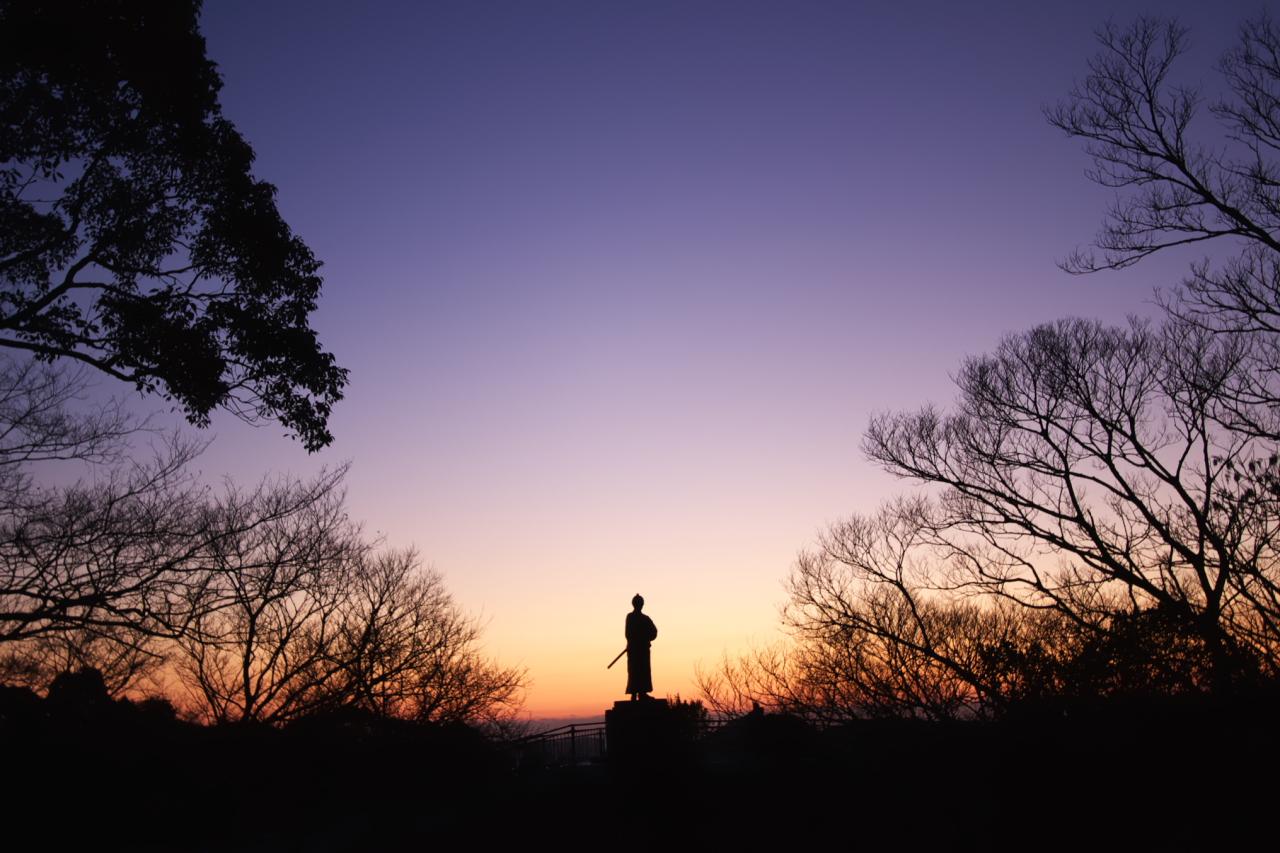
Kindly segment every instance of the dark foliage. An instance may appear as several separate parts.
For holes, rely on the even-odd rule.
[[[1269,788],[1249,780],[1280,758],[1274,693],[1238,699],[1198,696],[1027,704],[1000,723],[941,723],[886,718],[818,729],[795,717],[754,713],[698,740],[679,761],[613,768],[602,765],[513,776],[496,748],[465,727],[390,720],[351,707],[279,728],[250,723],[203,727],[177,721],[163,709],[109,698],[93,673],[77,673],[61,682],[56,699],[13,688],[0,688],[0,737],[9,770],[0,789],[14,819],[5,838],[49,849],[296,849],[359,850],[394,843],[416,847],[441,843],[504,844],[551,840],[598,844],[604,839],[673,838],[680,846],[741,843],[752,848],[774,843],[840,849],[870,846],[1025,849],[1029,846],[1229,846],[1269,827]],[[1218,750],[1216,733],[1226,730],[1248,750]],[[1179,748],[1202,735],[1203,748]]]
[[[274,187],[251,176],[253,151],[218,107],[219,76],[197,29],[198,2],[165,0],[3,1],[0,14],[0,344],[51,359],[70,358],[178,402],[191,422],[203,425],[220,405],[250,419],[274,418],[295,432],[310,451],[330,443],[327,419],[346,382],[346,373],[322,347],[307,322],[320,291],[319,262],[283,220],[276,207]]]
[[[458,824],[469,815],[469,796],[502,779],[496,752],[480,735],[466,727],[386,720],[353,709],[283,730],[253,723],[206,727],[178,721],[162,703],[110,699],[99,675],[91,670],[65,675],[46,700],[17,688],[0,688],[0,743],[11,771],[0,786],[9,814],[23,816],[6,830],[13,842],[30,830],[41,849],[127,848],[132,849],[364,849],[375,842]]]

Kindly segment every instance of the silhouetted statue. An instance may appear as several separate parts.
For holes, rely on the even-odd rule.
[[[644,599],[638,594],[632,598],[633,611],[627,614],[625,624],[625,634],[627,642],[627,666],[628,678],[626,690],[633,701],[642,697],[649,698],[648,694],[653,690],[650,657],[650,645],[657,635],[656,627],[651,618],[641,612],[644,604]]]

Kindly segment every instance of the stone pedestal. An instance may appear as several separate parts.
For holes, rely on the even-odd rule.
[[[680,715],[676,714],[665,699],[644,699],[633,701],[618,701],[605,714],[609,759],[612,764],[626,766],[645,766],[654,767],[668,764],[685,752],[687,736]]]

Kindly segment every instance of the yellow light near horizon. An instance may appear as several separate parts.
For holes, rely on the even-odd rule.
[[[526,604],[508,613],[491,598],[485,644],[486,652],[505,665],[525,666],[531,680],[525,712],[532,717],[595,716],[625,698],[626,656],[610,669],[607,665],[627,644],[622,630],[630,596],[639,590],[646,598],[645,612],[655,621],[659,635],[651,647],[655,697],[700,698],[694,675],[697,666],[714,666],[725,653],[734,654],[753,644],[777,638],[777,579],[770,578],[761,585],[739,584],[738,594],[710,596],[697,579],[665,578],[663,582],[624,592],[584,588],[572,589],[553,597],[558,613],[545,613]],[[671,590],[682,585],[689,594],[678,596]]]

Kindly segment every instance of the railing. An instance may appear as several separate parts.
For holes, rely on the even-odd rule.
[[[597,763],[608,757],[606,722],[568,724],[521,738],[511,744],[517,766],[568,767]],[[730,720],[724,719],[704,719],[699,724],[699,737],[704,737],[717,730]]]
[[[539,766],[576,766],[601,760],[607,755],[607,740],[605,723],[601,721],[592,723],[569,724],[522,738],[514,744],[518,765],[535,764]]]

